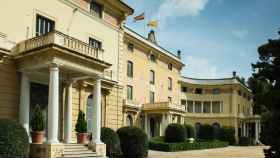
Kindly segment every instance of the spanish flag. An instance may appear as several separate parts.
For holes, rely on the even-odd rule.
[[[135,17],[134,18],[134,22],[144,20],[145,18],[145,13],[143,11],[143,13]]]
[[[150,26],[148,27],[157,28],[158,24],[158,21],[156,20],[152,20],[146,25]]]

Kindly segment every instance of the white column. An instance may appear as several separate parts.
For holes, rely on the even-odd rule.
[[[259,139],[259,129],[258,124],[259,124],[257,119],[255,122],[255,142],[258,143]]]
[[[147,134],[149,133],[148,130],[148,117],[146,112],[144,116],[145,122],[144,129]]]
[[[48,108],[48,144],[59,143],[58,138],[58,130],[59,112],[59,69],[57,65],[51,65],[50,68],[50,72],[49,89]]]
[[[64,126],[65,124],[64,133],[64,141],[67,143],[71,143],[72,141],[72,112],[72,83],[69,83],[67,86],[67,91],[65,111],[65,117],[64,122],[65,120]]]
[[[29,131],[29,121],[30,103],[30,83],[28,78],[25,73],[22,73],[21,76],[21,85],[20,98],[19,115],[19,121],[21,125],[25,128],[28,135],[30,134]]]
[[[101,135],[101,78],[99,77],[97,77],[95,87],[94,85],[93,94],[93,122],[94,122],[93,126],[93,130],[92,137],[93,135],[92,142],[94,144],[104,144],[101,141],[100,137]]]
[[[165,126],[165,121],[164,117],[165,119],[165,114],[162,114],[161,120],[160,131],[160,136],[164,136]]]

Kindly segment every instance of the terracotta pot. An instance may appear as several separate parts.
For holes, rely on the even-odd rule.
[[[77,133],[77,143],[80,144],[86,144],[88,141],[88,133]]]
[[[44,132],[43,131],[39,132],[38,131],[34,132],[31,132],[32,142],[33,143],[38,144],[42,144],[44,139]]]

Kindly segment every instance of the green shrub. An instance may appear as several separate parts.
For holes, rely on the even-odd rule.
[[[195,138],[195,128],[191,125],[187,124],[183,125],[185,126],[186,133],[186,137],[189,138]]]
[[[250,139],[247,137],[242,136],[242,137],[239,138],[239,145],[242,146],[249,146],[250,144]]]
[[[87,123],[85,119],[85,115],[83,111],[80,110],[78,116],[77,122],[75,127],[75,131],[79,133],[86,133],[87,131]]]
[[[101,129],[101,139],[106,145],[106,155],[110,158],[120,158],[122,153],[121,152],[120,146],[120,142],[118,134],[113,130],[109,128],[104,127],[102,128]]]
[[[175,143],[168,143],[164,142],[164,138],[162,137],[155,137],[151,139],[149,143],[149,148],[153,150],[165,151],[169,152],[182,151],[191,150],[208,149],[213,148],[226,147],[229,145],[228,142],[226,142],[215,140],[199,142],[190,143],[186,141],[185,142]]]
[[[186,138],[186,131],[183,125],[179,124],[178,124],[172,123],[174,124],[169,124],[165,131],[165,142],[171,143],[174,142],[184,142]]]
[[[214,139],[214,131],[212,126],[207,124],[204,124],[203,126],[202,124],[199,130],[198,137],[200,139],[204,139],[209,140]]]
[[[123,127],[119,129],[118,129],[117,133],[118,133],[120,139],[121,149],[124,157],[127,158],[146,158],[148,154],[148,138],[145,132],[142,130],[136,127]]]
[[[229,142],[230,145],[232,145],[236,144],[235,135],[235,129],[231,127],[222,127],[221,129],[220,127],[218,134],[218,138],[216,138],[222,141],[226,141]]]
[[[28,157],[29,139],[26,130],[19,124],[15,121],[9,120],[0,120],[0,157],[3,158],[26,158]]]
[[[35,107],[34,114],[31,120],[31,127],[32,131],[44,131],[45,127],[44,117],[39,105],[36,105]]]

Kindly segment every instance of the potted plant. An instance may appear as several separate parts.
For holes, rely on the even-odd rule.
[[[83,113],[80,109],[78,116],[77,122],[75,128],[76,133],[77,131],[77,143],[79,144],[83,144],[87,143],[88,139],[87,127],[87,123],[85,119],[85,116],[84,111]]]
[[[44,118],[43,114],[39,105],[36,105],[35,108],[33,117],[31,121],[31,127],[32,133],[31,131],[32,142],[38,144],[42,144],[43,142],[44,137],[44,133],[45,125]]]

